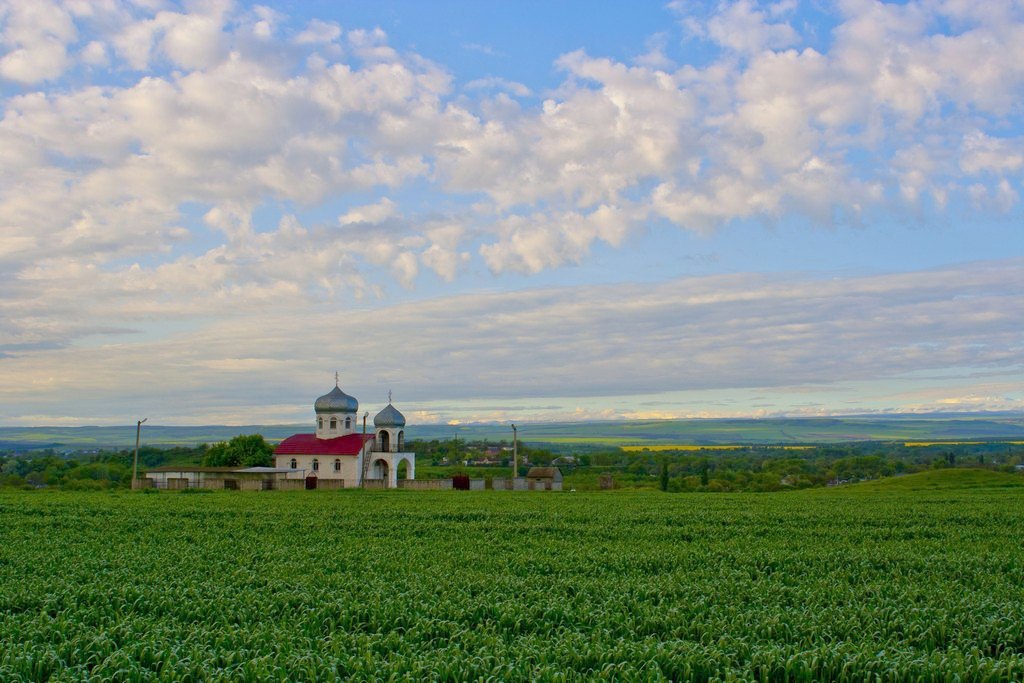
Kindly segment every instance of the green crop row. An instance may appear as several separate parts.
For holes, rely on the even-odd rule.
[[[496,680],[1007,681],[1024,679],[1024,535],[1019,526],[1024,497],[1018,488],[931,491],[837,491],[762,495],[520,494],[501,492],[291,492],[141,495],[137,493],[0,493],[0,680],[52,681],[251,680]]]

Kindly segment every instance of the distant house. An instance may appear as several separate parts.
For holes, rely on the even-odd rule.
[[[553,490],[558,491],[562,490],[563,475],[557,467],[532,467],[527,473],[525,477],[528,483],[529,489],[542,490]]]

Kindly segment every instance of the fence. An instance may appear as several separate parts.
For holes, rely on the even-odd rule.
[[[412,490],[448,490],[453,488],[453,481],[450,479],[435,479],[413,480],[404,479],[398,481],[398,488]]]

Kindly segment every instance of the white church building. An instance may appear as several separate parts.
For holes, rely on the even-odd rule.
[[[390,391],[388,403],[373,419],[372,431],[367,430],[366,420],[369,412],[360,417],[358,400],[340,389],[336,376],[336,385],[330,392],[316,399],[314,406],[316,420],[314,433],[295,434],[283,440],[274,451],[275,467],[279,470],[290,470],[289,478],[305,478],[307,488],[316,488],[319,482],[330,487],[354,488],[363,485],[396,489],[399,479],[415,480],[415,453],[405,451],[405,417],[391,403]]]

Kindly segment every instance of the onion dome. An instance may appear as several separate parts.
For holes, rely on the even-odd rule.
[[[353,412],[358,412],[358,403],[357,399],[344,393],[337,385],[332,391],[316,399],[314,407],[316,413]]]
[[[374,425],[376,428],[389,427],[404,427],[406,423],[405,417],[394,406],[389,403],[386,407],[379,412],[374,418]]]

